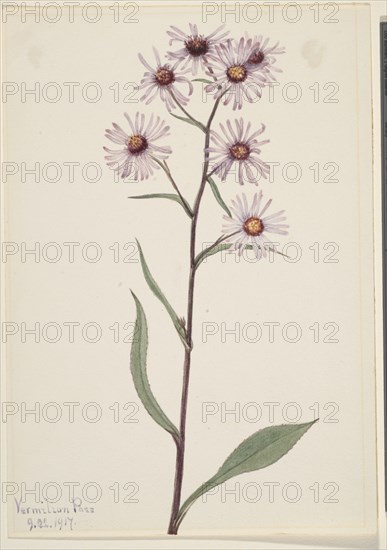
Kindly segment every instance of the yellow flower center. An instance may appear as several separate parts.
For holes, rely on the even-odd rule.
[[[261,219],[256,217],[249,217],[244,223],[243,228],[246,233],[251,236],[258,236],[262,233],[264,229],[264,225]]]
[[[158,69],[155,75],[155,78],[158,84],[162,86],[166,86],[174,82],[175,78],[174,72],[166,66],[163,66]]]
[[[229,149],[231,156],[235,159],[239,161],[240,160],[245,160],[249,157],[250,153],[250,149],[248,145],[243,143],[237,142]]]
[[[145,137],[139,134],[135,134],[130,137],[129,138],[127,146],[131,154],[137,155],[143,152],[148,147],[148,143]]]
[[[234,65],[236,66],[229,67],[226,72],[229,81],[236,83],[242,82],[246,79],[247,75],[247,71],[245,67],[242,65]]]

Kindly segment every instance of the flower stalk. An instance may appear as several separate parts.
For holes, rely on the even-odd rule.
[[[162,162],[158,160],[159,159],[153,157],[153,159],[163,170],[167,176],[176,192],[178,195],[182,203],[184,209],[190,218],[194,217],[193,216],[193,213],[191,208],[189,204],[185,198],[184,198],[179,189],[178,186],[175,181],[165,160]]]
[[[172,89],[171,90],[170,88],[169,93],[177,106],[187,117],[194,125],[198,127],[205,133],[206,133],[206,127],[199,121],[192,116],[183,106],[179,101],[176,96]]]
[[[190,269],[188,287],[187,326],[186,330],[188,347],[185,351],[183,371],[183,379],[180,412],[179,439],[177,446],[173,500],[169,526],[168,529],[168,534],[177,534],[178,527],[176,523],[180,507],[185,455],[185,444],[186,422],[191,361],[191,357],[193,345],[192,338],[194,298],[194,293],[196,269],[195,259],[196,255],[196,234],[198,218],[201,202],[208,177],[209,161],[209,153],[208,149],[210,140],[210,133],[211,125],[222,97],[221,95],[215,102],[205,129],[204,162],[200,187],[194,203],[190,235]]]

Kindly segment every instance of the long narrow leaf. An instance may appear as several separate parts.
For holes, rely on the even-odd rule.
[[[210,177],[208,177],[207,180],[209,182],[210,186],[215,198],[221,207],[222,207],[229,217],[233,217],[230,211],[224,201],[214,180]]]
[[[200,82],[208,84],[212,84],[215,82],[207,79],[201,78],[196,78],[191,80],[193,81],[191,82]]]
[[[185,329],[181,320],[178,316],[151,274],[145,259],[140,243],[136,240],[140,255],[140,259],[145,279],[149,287],[158,299],[159,299],[166,309],[186,349],[189,349],[186,339],[186,333]]]
[[[133,297],[135,301],[137,313],[134,334],[134,338],[132,343],[130,359],[130,368],[135,388],[138,395],[145,408],[154,421],[171,434],[175,441],[179,438],[179,433],[177,429],[162,410],[152,392],[147,374],[146,364],[147,360],[148,334],[147,322],[144,310],[136,295],[132,292]]]
[[[183,200],[177,194],[159,193],[155,193],[153,194],[142,195],[136,196],[131,196],[127,198],[136,199],[146,199],[159,198],[171,200],[176,202],[180,204],[191,219],[193,215],[192,211],[187,204],[185,204]]]
[[[205,132],[206,130],[204,125],[198,121],[195,121],[187,117],[182,117],[173,113],[170,113],[172,116],[180,120],[195,126]]]
[[[232,246],[230,243],[221,243],[217,245],[210,247],[207,248],[198,254],[195,259],[195,269],[199,268],[198,267],[206,258],[215,254],[222,251],[227,250]]]
[[[276,462],[290,451],[298,441],[317,420],[308,423],[271,426],[258,431],[243,441],[229,456],[215,475],[197,489],[183,504],[180,509],[177,519],[177,526],[181,523],[192,504],[201,496],[213,488],[240,474],[258,470],[266,467]]]
[[[215,246],[211,246],[207,248],[198,254],[195,259],[195,269],[197,269],[200,264],[207,258],[220,252],[230,249],[232,245],[229,243],[220,243]],[[265,245],[265,250],[278,254],[284,257],[289,257],[289,256],[275,249]],[[255,245],[248,244],[244,248],[248,250],[253,250]]]

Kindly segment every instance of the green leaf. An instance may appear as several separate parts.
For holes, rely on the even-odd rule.
[[[215,82],[207,79],[201,78],[195,78],[197,79],[193,79],[192,82],[200,82],[208,84],[212,84]]]
[[[195,269],[197,269],[202,262],[207,258],[219,252],[229,249],[232,245],[228,243],[223,242],[214,246],[212,245],[201,252],[196,256],[195,261]],[[273,248],[266,246],[265,249],[272,252],[280,255],[284,257],[289,257],[289,256]],[[243,248],[250,250],[254,249],[254,245],[248,244]]]
[[[233,217],[230,211],[222,198],[218,188],[215,182],[211,177],[207,177],[207,181],[209,182],[211,189],[215,197],[215,198],[221,207],[222,207],[229,217]]]
[[[211,246],[207,248],[198,254],[195,259],[195,269],[197,269],[200,264],[208,257],[213,255],[224,250],[230,249],[231,245],[232,244],[226,243],[220,243],[215,246]]]
[[[195,126],[202,130],[204,132],[206,132],[206,129],[204,125],[198,121],[195,121],[189,118],[182,117],[175,114],[174,113],[170,113],[172,116],[180,120]]]
[[[142,306],[136,295],[132,292],[133,297],[136,305],[137,314],[134,332],[134,337],[131,348],[130,363],[131,372],[135,388],[138,395],[145,408],[154,421],[171,434],[176,441],[179,437],[179,433],[177,429],[164,413],[157,402],[152,392],[148,379],[146,367],[148,340],[148,331],[146,317]]]
[[[184,503],[181,507],[176,522],[177,526],[179,525],[194,502],[201,496],[211,489],[238,475],[248,472],[260,470],[276,462],[291,450],[296,443],[317,420],[311,422],[300,424],[293,424],[274,426],[270,426],[258,431],[243,441],[229,456],[214,476],[196,490]]]
[[[136,199],[142,199],[161,198],[168,199],[176,202],[180,204],[186,212],[191,219],[193,215],[191,208],[190,210],[189,206],[176,194],[160,193],[153,193],[155,194],[151,194],[136,196],[131,196],[127,198]]]
[[[136,240],[140,255],[140,259],[145,279],[148,285],[157,298],[159,299],[166,309],[180,337],[185,348],[188,350],[190,349],[186,340],[186,331],[183,322],[177,315],[169,302],[159,287],[151,274],[147,264],[145,260],[143,252],[139,242]]]

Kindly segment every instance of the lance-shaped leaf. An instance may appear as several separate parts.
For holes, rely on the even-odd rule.
[[[176,442],[179,437],[179,433],[177,429],[161,409],[152,392],[148,378],[146,366],[148,341],[148,331],[146,317],[142,306],[136,295],[132,292],[133,297],[135,301],[137,313],[130,358],[130,368],[135,388],[138,395],[145,408],[154,421],[171,434]]]
[[[222,207],[229,217],[233,217],[229,209],[225,203],[214,180],[210,177],[207,177],[207,181],[209,182],[210,186],[215,198],[221,207]]]
[[[195,259],[195,269],[197,269],[200,264],[207,258],[220,252],[230,249],[232,245],[229,243],[220,243],[218,244],[212,245],[208,247],[198,254]],[[265,246],[265,250],[275,253],[288,258],[289,256],[269,246]],[[253,250],[255,245],[250,244],[246,244],[244,248],[248,250]]]
[[[232,245],[228,243],[221,243],[214,246],[213,245],[205,249],[196,256],[195,261],[195,269],[197,269],[200,264],[208,257],[225,250],[228,250]]]
[[[193,81],[191,82],[200,82],[208,84],[212,84],[215,82],[204,78],[196,78],[191,80]]]
[[[308,423],[271,426],[258,431],[243,441],[229,456],[215,475],[197,489],[184,503],[181,507],[176,522],[178,526],[194,502],[201,496],[211,489],[225,482],[231,478],[244,473],[259,470],[268,466],[276,462],[282,457],[287,454],[302,436],[317,420]]]
[[[146,199],[159,198],[171,200],[176,202],[180,204],[191,219],[193,216],[193,214],[191,209],[188,204],[189,203],[184,202],[177,194],[161,193],[152,193],[154,194],[150,194],[135,196],[131,196],[127,198],[136,199]]]
[[[172,116],[180,120],[195,126],[202,130],[204,132],[206,132],[206,128],[205,127],[201,122],[197,121],[194,120],[187,117],[187,118],[177,115],[173,113],[170,113]]]
[[[137,245],[139,250],[140,258],[141,263],[145,279],[149,287],[158,299],[159,299],[166,309],[181,339],[184,346],[187,350],[190,349],[187,342],[186,337],[186,332],[183,321],[178,316],[151,274],[147,264],[145,260],[143,252],[139,242],[136,240]]]

